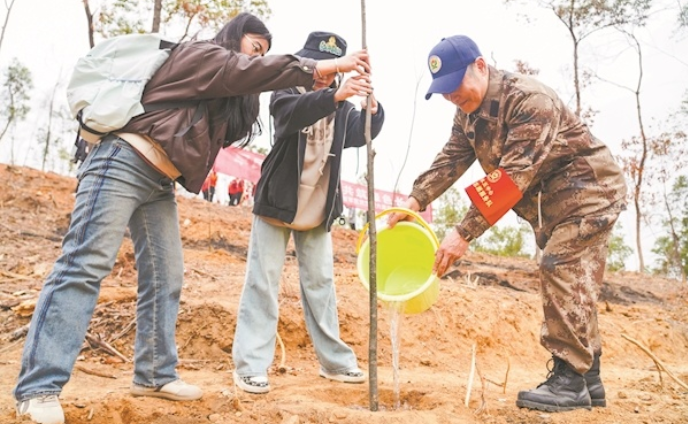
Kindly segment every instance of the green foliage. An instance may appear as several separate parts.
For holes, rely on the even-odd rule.
[[[144,33],[148,32],[148,18],[152,11],[150,2],[135,2],[124,0],[116,0],[113,2],[102,2],[101,6],[94,20],[95,27],[94,30],[104,38],[108,38],[125,34],[140,33]]]
[[[433,218],[432,227],[440,241],[444,238],[447,232],[452,230],[461,220],[469,208],[462,199],[459,190],[455,187],[450,187],[443,195],[438,198],[439,207],[433,210]]]
[[[688,178],[682,174],[676,180],[670,193],[666,197],[666,204],[669,218],[663,220],[662,225],[666,235],[656,238],[652,252],[659,256],[656,262],[655,272],[671,277],[684,277],[688,272]]]
[[[29,69],[21,63],[15,57],[3,74],[2,87],[2,92],[0,92],[0,116],[5,119],[4,126],[0,127],[0,141],[10,126],[18,121],[24,120],[31,109],[29,105],[30,97],[29,92],[33,87],[32,75]]]
[[[527,223],[522,223],[518,226],[492,226],[486,233],[476,240],[472,242],[473,249],[478,252],[483,252],[498,256],[519,257],[527,257],[531,256],[526,252],[526,235],[532,234],[532,231]]]
[[[579,27],[579,35],[583,37],[598,29],[611,26],[620,26],[629,24],[643,27],[647,18],[651,4],[651,0],[573,0],[564,0],[554,1],[550,0],[545,2],[563,23],[573,23],[572,27]]]
[[[686,4],[682,6],[683,7],[679,10],[678,19],[678,24],[680,28],[684,29],[688,28],[688,4]]]
[[[513,256],[528,257],[526,250],[526,235],[531,233],[530,227],[525,223],[518,227],[502,227],[494,226],[478,239],[473,241],[470,246],[471,250],[478,251],[500,256]],[[461,197],[461,192],[455,187],[450,187],[438,200],[439,206],[434,209],[432,227],[440,241],[461,221],[468,210],[468,206]]]
[[[260,17],[265,18],[270,17],[271,11],[266,0],[252,0],[248,2],[241,0],[162,0],[161,23],[160,33],[182,34],[179,41],[195,37],[199,33],[206,30],[215,32],[240,12],[247,11],[255,14]],[[95,32],[106,38],[125,34],[150,32],[153,19],[153,2],[135,2],[128,0],[116,0],[102,3],[98,13],[94,16]]]
[[[624,234],[621,222],[617,222],[611,235],[608,246],[608,250],[606,268],[610,271],[619,271],[625,269],[625,262],[631,255],[633,251],[624,241]]]
[[[596,31],[607,27],[628,25],[643,26],[647,20],[653,0],[537,0],[536,4],[540,7],[551,10],[560,21],[569,29],[571,37],[579,41]],[[534,2],[530,0],[504,0],[505,4],[515,3],[529,8]]]

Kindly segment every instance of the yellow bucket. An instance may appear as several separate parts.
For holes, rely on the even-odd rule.
[[[390,208],[378,214],[376,219],[393,212],[402,212],[414,217],[417,222],[400,221],[392,229],[383,224],[377,234],[377,297],[382,301],[402,305],[401,310],[407,314],[420,313],[430,308],[437,300],[439,293],[439,278],[431,272],[439,244],[437,237],[425,221],[416,212],[403,208]],[[369,270],[370,252],[369,241],[366,237],[368,225],[366,225],[360,233],[357,245],[357,265],[359,278],[364,286],[369,290]]]

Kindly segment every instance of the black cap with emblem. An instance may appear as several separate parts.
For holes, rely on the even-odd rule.
[[[317,31],[309,34],[306,42],[303,48],[296,53],[297,56],[301,56],[319,60],[339,58],[346,54],[347,43],[343,38],[336,34],[329,32]]]

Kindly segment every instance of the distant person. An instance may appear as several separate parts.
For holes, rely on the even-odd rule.
[[[603,280],[609,237],[620,212],[626,208],[626,186],[622,171],[605,145],[591,134],[588,128],[549,87],[530,77],[500,70],[488,65],[475,43],[469,37],[458,35],[445,38],[430,51],[428,62],[433,80],[426,96],[438,93],[457,106],[449,140],[435,158],[429,169],[418,176],[405,206],[413,211],[422,211],[456,182],[476,160],[488,176],[472,186],[478,195],[464,217],[444,239],[436,255],[434,270],[441,277],[452,264],[464,255],[470,242],[483,234],[500,216],[491,211],[501,208],[502,215],[512,208],[516,214],[529,222],[534,230],[538,247],[543,249],[540,265],[540,280],[544,314],[540,343],[552,354],[553,368],[547,379],[535,389],[519,392],[516,406],[553,412],[606,405],[605,392],[600,376],[600,359],[602,348],[597,315],[597,294]],[[388,218],[388,225],[393,226],[401,219],[409,219],[408,215],[393,212]]]
[[[234,178],[230,183],[228,188],[229,200],[229,206],[237,206],[241,203],[241,199],[243,195],[244,185],[242,179]]]
[[[274,356],[279,310],[278,298],[280,281],[288,240],[293,236],[299,264],[301,299],[307,328],[320,364],[319,376],[348,384],[365,382],[365,374],[359,369],[355,353],[340,337],[334,281],[332,242],[330,232],[333,222],[343,211],[340,178],[343,148],[364,146],[366,142],[364,135],[365,110],[358,110],[347,99],[353,96],[367,96],[374,90],[368,75],[353,76],[342,83],[341,76],[328,75],[318,78],[312,83],[273,92],[269,108],[275,125],[274,145],[263,163],[254,199],[253,220],[247,262],[245,283],[240,301],[233,345],[234,383],[248,393],[265,393],[269,391],[268,370]],[[307,38],[304,48],[295,54],[304,57],[339,60],[346,53],[346,42],[338,35],[327,32],[312,32]],[[371,137],[377,137],[384,120],[383,107],[371,96],[371,105],[362,102],[362,108],[371,107]]]
[[[212,203],[214,198],[217,181],[217,175],[215,171],[211,170],[210,174],[206,178],[201,188],[201,191],[203,195],[204,200]]]
[[[215,170],[211,169],[209,177],[208,201],[212,203],[214,201],[218,176]]]
[[[352,207],[350,208],[349,209],[348,218],[348,222],[350,229],[355,230],[356,230],[356,209]]]
[[[362,51],[334,60],[317,61],[292,55],[263,56],[270,49],[272,37],[262,21],[249,13],[240,13],[221,29],[212,40],[184,42],[175,47],[166,61],[145,87],[142,100],[144,104],[184,100],[199,100],[199,106],[194,109],[164,109],[148,112],[134,118],[118,133],[108,135],[90,150],[78,173],[79,185],[69,228],[64,238],[61,254],[45,282],[36,306],[24,347],[20,372],[14,392],[17,416],[26,416],[40,424],[62,424],[64,416],[58,397],[71,375],[97,301],[101,282],[111,272],[127,227],[130,231],[135,251],[138,273],[137,328],[131,394],[184,401],[197,400],[203,395],[200,388],[182,381],[176,371],[178,360],[175,332],[184,269],[175,191],[175,181],[197,195],[221,148],[240,141],[244,146],[258,130],[259,93],[300,85],[307,85],[340,71],[369,72],[367,52]]]

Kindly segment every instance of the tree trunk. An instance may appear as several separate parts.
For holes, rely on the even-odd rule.
[[[574,40],[574,82],[576,102],[576,116],[581,117],[581,110],[582,112],[581,103],[581,94],[579,72],[579,62],[578,49],[579,45],[578,40]]]
[[[94,40],[94,32],[93,19],[93,15],[90,10],[89,0],[83,0],[84,8],[87,20],[88,28],[88,33],[89,45],[92,49],[95,45]]]
[[[4,38],[5,33],[13,6],[15,0],[11,0],[9,4],[6,3],[6,7],[7,11],[0,35],[0,49],[1,49]]]
[[[640,206],[644,177],[644,173],[648,155],[648,142],[644,128],[642,117],[640,94],[643,76],[643,71],[642,52],[640,44],[633,34],[629,34],[635,43],[638,53],[638,64],[639,72],[638,81],[635,92],[636,108],[642,146],[642,152],[640,160],[638,164],[638,170],[636,184],[634,194],[635,198],[636,218],[636,235],[638,254],[639,267],[638,271],[642,273],[645,269],[640,230],[640,225],[643,215]]]
[[[367,170],[368,194],[368,211],[369,269],[369,302],[370,318],[369,341],[369,406],[371,411],[377,411],[379,403],[377,373],[377,339],[378,327],[377,308],[376,257],[377,247],[376,238],[374,176],[374,159],[375,153],[372,148],[371,133],[371,94],[367,98],[366,119],[364,131],[368,156]],[[366,33],[366,19],[365,0],[361,0],[362,34],[362,48],[367,50]]]
[[[153,15],[153,20],[151,32],[154,33],[159,33],[160,29],[161,17],[162,4],[162,0],[155,0],[154,2]]]
[[[645,267],[644,264],[644,259],[642,251],[641,230],[641,225],[642,213],[640,209],[639,201],[637,196],[639,191],[637,185],[634,196],[634,203],[636,214],[636,246],[638,258],[638,272],[644,272]]]
[[[674,223],[674,218],[669,200],[665,189],[663,193],[664,204],[669,218],[668,220],[671,238],[672,238],[672,246],[673,260],[674,265],[678,267],[680,274],[682,283],[686,283],[686,274],[684,269],[680,252],[680,238],[677,233]],[[670,264],[673,261],[666,261]]]
[[[55,97],[59,82],[56,82],[52,92],[49,104],[48,113],[48,119],[45,137],[45,143],[43,151],[43,155],[41,171],[45,172],[45,167],[49,153],[52,135],[51,131],[52,123],[52,119],[54,112]]]

